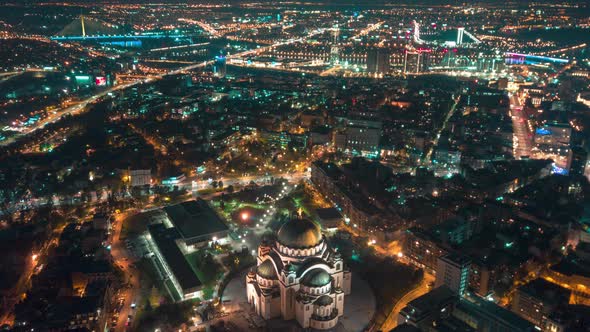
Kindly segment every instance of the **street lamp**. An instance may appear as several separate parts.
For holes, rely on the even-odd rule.
[[[244,222],[245,221],[249,219],[249,214],[246,212],[242,212],[241,214],[241,218]]]

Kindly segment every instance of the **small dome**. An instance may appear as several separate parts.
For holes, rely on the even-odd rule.
[[[333,298],[327,295],[322,295],[315,301],[314,302],[315,305],[322,306],[327,306],[332,304],[333,302]]]
[[[321,287],[326,285],[331,282],[331,277],[329,273],[322,269],[317,268],[312,270],[305,274],[301,281],[301,284],[311,287]]]
[[[319,225],[308,219],[293,219],[282,225],[278,232],[277,237],[278,242],[289,248],[308,248],[316,246],[321,242],[322,234]]]
[[[293,273],[297,271],[297,267],[294,265],[289,263],[289,264],[286,265],[284,269],[285,270],[288,272],[293,272]]]
[[[277,277],[275,269],[273,263],[269,260],[267,259],[257,267],[256,272],[259,276],[265,279],[277,279]]]

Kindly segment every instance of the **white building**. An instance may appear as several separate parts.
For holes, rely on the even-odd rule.
[[[131,170],[129,173],[130,180],[131,184],[132,187],[141,186],[149,186],[151,183],[151,169],[147,169],[143,170],[139,169],[137,170]]]
[[[439,287],[443,285],[447,286],[450,290],[459,295],[463,296],[467,288],[469,281],[469,271],[471,266],[471,262],[467,257],[456,254],[448,254],[437,259],[437,269],[436,274],[435,287]]]
[[[271,243],[265,241],[258,247],[257,268],[249,273],[246,278],[247,295],[248,301],[263,319],[281,318],[285,320],[295,319],[303,328],[326,329],[333,328],[338,322],[338,318],[343,315],[344,303],[344,296],[350,293],[351,283],[351,272],[344,269],[343,261],[339,254],[329,247],[317,224],[307,219],[294,219],[285,223],[278,231],[276,240]]]

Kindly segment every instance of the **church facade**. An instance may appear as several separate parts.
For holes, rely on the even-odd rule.
[[[345,295],[351,294],[351,272],[345,269],[341,256],[329,247],[318,225],[307,219],[292,219],[284,224],[279,230],[275,241],[261,243],[258,249],[257,267],[248,273],[246,277],[247,299],[258,315],[265,319],[281,318],[285,320],[296,320],[302,328],[325,329],[333,328],[338,322],[338,318],[343,315]]]

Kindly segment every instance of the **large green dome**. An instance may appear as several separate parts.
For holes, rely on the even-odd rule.
[[[308,219],[293,219],[282,225],[278,232],[277,237],[278,242],[289,248],[308,248],[313,247],[319,244],[322,238],[322,234],[319,225]]]
[[[331,282],[331,277],[329,273],[322,269],[316,268],[306,273],[302,279],[300,283],[306,286],[313,287],[321,287],[326,285]]]
[[[277,279],[277,277],[275,269],[273,263],[269,260],[265,260],[264,262],[259,265],[258,266],[256,270],[257,274],[261,277],[267,279]]]

